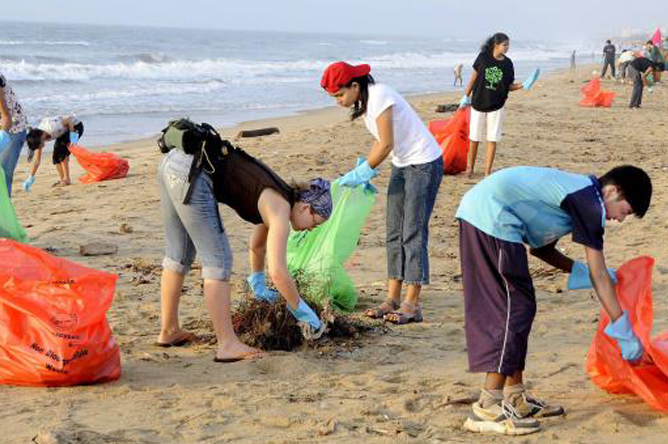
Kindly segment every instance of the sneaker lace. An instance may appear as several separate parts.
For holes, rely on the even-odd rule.
[[[505,401],[502,401],[501,407],[502,409],[502,413],[508,418],[514,420],[520,420],[521,418],[519,412],[509,403]]]

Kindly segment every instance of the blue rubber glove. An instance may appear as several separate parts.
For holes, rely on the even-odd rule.
[[[378,175],[377,171],[371,168],[367,161],[363,160],[360,164],[359,161],[357,167],[342,176],[338,181],[341,186],[356,187],[362,184],[368,184],[371,179]]]
[[[4,130],[0,130],[0,153],[6,149],[11,141],[11,138],[8,132]]]
[[[317,315],[308,305],[304,300],[300,298],[298,304],[298,308],[294,310],[288,305],[288,309],[296,319],[300,322],[306,323],[315,330],[319,330],[321,326],[321,322]]]
[[[78,132],[73,131],[69,133],[70,143],[73,144],[77,144],[79,139],[79,135]]]
[[[604,329],[604,333],[608,336],[616,340],[620,347],[623,359],[629,361],[637,361],[643,356],[643,348],[641,342],[635,334],[628,318],[628,312],[624,311],[622,316],[614,322],[612,322]]]
[[[31,174],[28,177],[23,183],[22,185],[22,189],[27,192],[31,191],[31,187],[34,185],[35,181],[35,176]]]
[[[467,95],[465,95],[460,99],[459,104],[459,108],[463,108],[471,105],[471,100],[469,96]]]
[[[265,272],[254,272],[247,277],[247,281],[256,299],[264,300],[270,302],[274,302],[278,299],[279,295],[277,291],[266,288],[266,277]]]
[[[588,266],[581,262],[575,260],[567,284],[567,289],[571,290],[580,289],[592,289],[593,285],[590,279]],[[616,271],[612,268],[608,268],[608,272],[614,284],[617,283]]]
[[[528,76],[522,84],[524,90],[530,90],[537,80],[539,76],[540,72],[540,68],[536,68],[531,75]]]

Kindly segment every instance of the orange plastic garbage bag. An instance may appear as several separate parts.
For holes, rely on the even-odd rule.
[[[77,144],[71,144],[69,147],[70,152],[75,156],[78,162],[87,172],[79,178],[79,182],[86,183],[97,182],[126,177],[129,170],[129,165],[128,161],[112,153],[94,153],[89,151]]]
[[[584,96],[582,100],[579,102],[580,106],[587,107],[611,107],[612,104],[616,95],[614,92],[605,91],[601,91],[600,86],[600,78],[596,77],[586,84],[585,86],[581,87],[581,92]]]
[[[623,310],[628,310],[629,318],[635,332],[641,340],[646,354],[650,356],[654,363],[633,366],[623,359],[617,342],[605,335],[604,330],[610,321],[605,311],[601,310],[598,329],[587,355],[586,369],[594,383],[610,393],[623,394],[636,394],[653,408],[668,412],[668,331],[651,340],[653,320],[651,281],[651,273],[654,261],[651,257],[639,257],[626,263],[617,271],[618,283],[616,287],[617,295]]]
[[[429,123],[429,129],[442,149],[444,162],[444,173],[453,175],[465,171],[467,167],[467,160],[469,144],[470,106],[457,110],[454,114],[452,118],[444,120],[437,120]]]
[[[119,350],[105,316],[112,302],[117,275],[88,268],[51,255],[37,248],[6,239],[0,239],[0,384],[31,386],[65,386],[96,383],[118,379],[121,371]]]

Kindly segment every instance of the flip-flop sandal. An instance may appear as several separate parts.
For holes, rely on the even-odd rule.
[[[261,352],[248,352],[234,357],[222,358],[214,357],[213,361],[217,363],[230,363],[242,361],[247,360],[253,360],[260,357],[265,354]]]
[[[185,333],[184,335],[170,342],[165,343],[156,341],[154,344],[156,346],[165,348],[176,347],[182,347],[195,341],[196,337],[193,333]]]
[[[364,315],[373,319],[381,319],[387,314],[399,309],[400,305],[398,301],[391,299],[387,299],[378,306],[374,308],[371,308],[365,311]],[[385,307],[391,307],[388,309]]]
[[[400,309],[396,311],[389,313],[384,316],[384,321],[397,325],[402,325],[410,323],[416,323],[423,322],[423,318],[420,304],[414,305],[406,302],[402,302]],[[412,313],[401,311],[402,308],[414,309]],[[387,318],[389,314],[393,314],[399,316],[395,319]]]

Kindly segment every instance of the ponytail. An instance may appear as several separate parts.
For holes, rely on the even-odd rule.
[[[366,113],[369,95],[368,90],[370,84],[375,84],[375,81],[371,75],[367,73],[367,75],[355,78],[350,81],[345,87],[351,87],[353,83],[358,83],[360,90],[359,99],[355,103],[352,110],[351,115],[351,120],[354,120]]]

